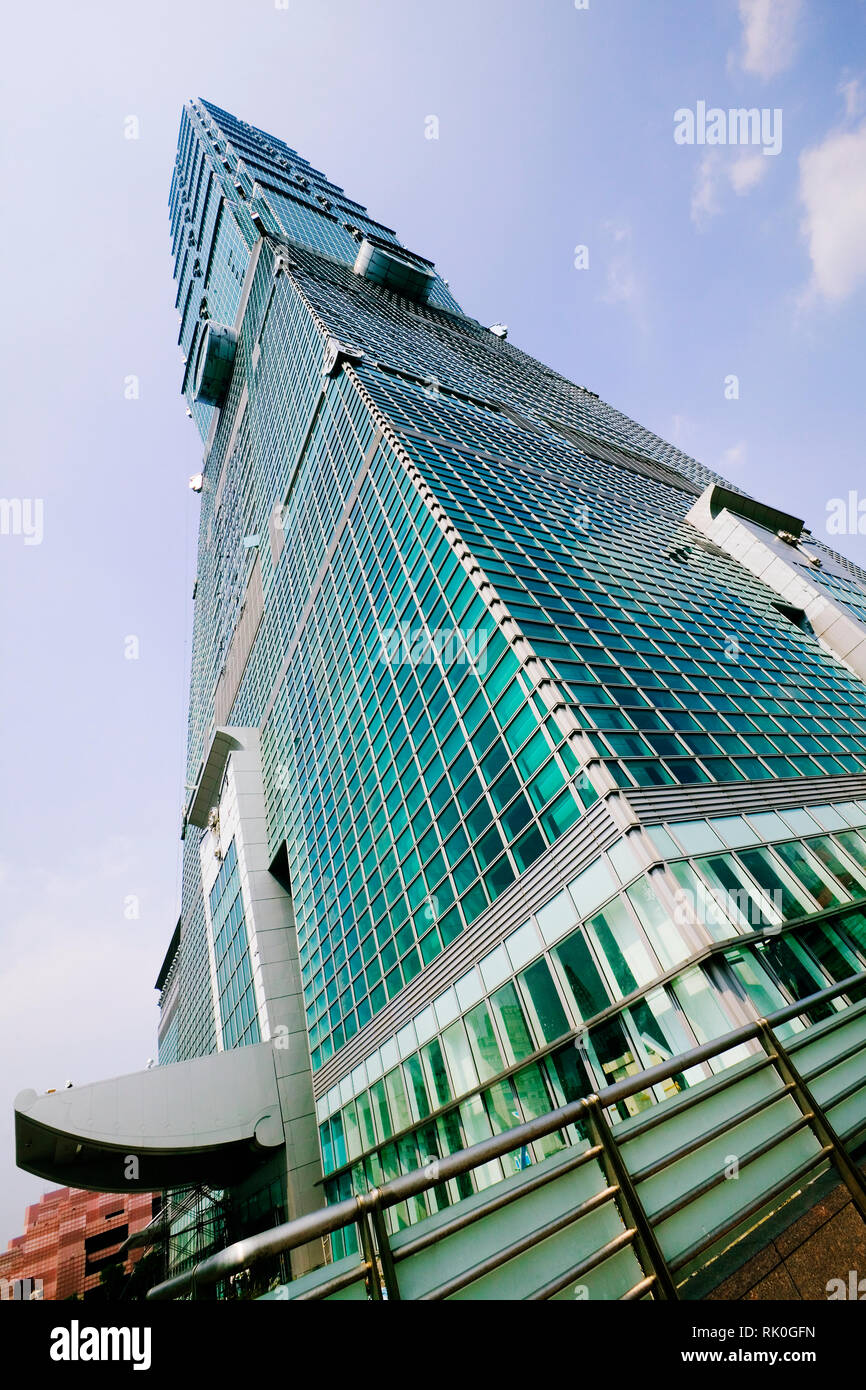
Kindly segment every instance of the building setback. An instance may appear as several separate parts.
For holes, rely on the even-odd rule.
[[[160,975],[160,1068],[102,1086],[103,1116],[61,1115],[52,1097],[19,1096],[19,1162],[56,1175],[63,1134],[85,1140],[76,1159],[92,1182],[118,1181],[117,1114],[172,1117],[137,1148],[141,1183],[171,1188],[205,1183],[234,1194],[227,1239],[380,1183],[676,1055],[866,968],[866,574],[815,538],[789,508],[756,500],[509,342],[503,325],[488,328],[464,313],[436,268],[280,140],[199,99],[184,108],[169,202],[185,398],[205,451],[192,485],[201,505],[190,698],[182,912]],[[392,1231],[552,1153],[568,1139],[555,1134],[503,1167],[501,1161],[388,1212]],[[705,1063],[621,1103],[615,1121],[678,1094],[713,1074]],[[323,1259],[316,1249],[292,1255],[295,1273]]]

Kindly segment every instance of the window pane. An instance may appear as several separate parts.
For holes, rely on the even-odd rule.
[[[836,884],[832,883],[828,874],[820,871],[816,861],[806,854],[801,846],[795,843],[788,843],[775,845],[776,851],[791,871],[810,893],[820,907],[825,908],[843,902],[846,897]]]
[[[861,868],[866,868],[866,844],[861,836],[853,830],[837,832],[836,838]]]
[[[827,987],[828,981],[819,968],[797,945],[791,937],[779,939],[766,939],[757,945],[758,953],[769,966],[775,976],[788,991],[792,999],[796,1001]],[[835,1011],[830,1001],[811,1007],[807,1015],[813,1022],[831,1016]]]
[[[669,829],[687,854],[706,852],[710,850],[723,848],[722,842],[719,837],[706,821],[702,820],[669,824]]]
[[[459,1112],[466,1138],[466,1146],[470,1147],[491,1135],[491,1126],[481,1096],[475,1095],[460,1103]],[[492,1184],[501,1180],[503,1175],[500,1161],[497,1159],[472,1170],[472,1176],[479,1191]]]
[[[821,862],[849,892],[858,897],[864,894],[864,880],[853,872],[828,836],[813,838],[805,842]]]
[[[370,1087],[370,1093],[377,1132],[377,1136],[380,1141],[389,1138],[393,1134],[384,1083],[380,1079]]]
[[[837,932],[828,923],[822,922],[801,929],[798,935],[798,940],[801,945],[809,950],[833,981],[838,982],[861,972],[862,966],[854,953]],[[847,996],[853,1003],[866,996],[866,985],[855,986],[847,992]]]
[[[344,1129],[347,1152],[349,1159],[357,1158],[364,1148],[358,1123],[355,1102],[350,1102],[343,1110]]]
[[[612,1018],[590,1030],[587,1036],[589,1050],[602,1086],[607,1086],[636,1074],[643,1069],[636,1058],[621,1020],[617,1018]],[[653,1103],[651,1091],[646,1090],[629,1097],[614,1108],[622,1119],[637,1113]]]
[[[695,1045],[687,1030],[672,1000],[662,987],[652,991],[641,1001],[631,1006],[628,1011],[635,1033],[646,1054],[643,1061],[646,1066],[653,1066],[670,1060],[674,1057],[689,1050]],[[658,1084],[654,1089],[658,1099],[664,1099],[705,1078],[706,1073],[703,1065],[697,1065]]]
[[[431,1109],[424,1081],[423,1069],[419,1055],[415,1054],[406,1060],[403,1065],[404,1073],[407,1083],[407,1087],[413,1111],[413,1119],[425,1119],[429,1114]]]
[[[442,1050],[437,1038],[421,1049],[421,1057],[429,1093],[433,1099],[435,1108],[446,1104],[453,1098]]]
[[[590,919],[587,927],[605,959],[622,994],[629,994],[639,986],[647,983],[661,974],[658,962],[654,961],[627,909],[619,899],[615,899],[603,912]]]
[[[609,869],[604,860],[600,860],[577,876],[568,886],[579,912],[583,914],[591,911],[615,891],[616,885]]]
[[[584,1060],[584,1052],[580,1052],[573,1043],[569,1043],[544,1059],[543,1066],[552,1086],[557,1108],[587,1096],[597,1089],[597,1083],[591,1072],[588,1060]],[[580,1127],[568,1127],[571,1134],[577,1128],[581,1138],[586,1138],[587,1126],[584,1122]]]
[[[547,1113],[553,1108],[544,1080],[542,1072],[537,1064],[531,1064],[515,1075],[513,1080],[522,1108],[525,1119],[529,1120]],[[533,1142],[532,1146],[537,1162],[565,1147],[566,1140],[562,1131],[556,1131]]]
[[[384,1079],[389,1102],[389,1107],[395,1132],[411,1126],[412,1118],[407,1096],[402,1072],[400,1068],[396,1068],[387,1074]]]
[[[734,1025],[725,1012],[718,996],[699,966],[686,972],[673,982],[674,993],[699,1042],[708,1042],[730,1031]],[[711,1059],[710,1065],[715,1072],[750,1055],[747,1045],[743,1044]]]
[[[643,876],[627,889],[626,893],[664,968],[668,970],[689,957],[690,952],[677,927],[671,920],[653,890],[650,878]]]
[[[347,1157],[341,1112],[331,1116],[331,1131],[334,1150],[334,1167],[341,1167],[346,1163]]]
[[[359,1126],[362,1148],[365,1150],[374,1146],[377,1141],[373,1120],[373,1116],[369,1094],[365,1090],[356,1099],[356,1112]]]
[[[547,1042],[552,1042],[570,1030],[570,1025],[557,992],[546,960],[540,959],[517,977],[521,985],[530,1021],[534,1031],[537,1046],[542,1046]]]
[[[504,1079],[482,1092],[494,1134],[501,1133],[523,1122],[515,1094],[510,1081]],[[506,1164],[510,1159],[506,1158]]]
[[[774,979],[764,968],[749,948],[736,948],[725,953],[725,957],[748,998],[760,1018],[784,1007],[789,1002],[782,993]],[[791,1031],[790,1027],[785,1026],[783,1036]]]
[[[689,863],[681,862],[670,865],[670,870],[685,896],[682,906],[690,911],[705,927],[714,940],[724,940],[739,934],[737,923],[744,930],[748,928],[748,921],[738,909],[736,900],[728,901],[728,894],[718,885],[708,888]]]
[[[504,1043],[508,1062],[518,1062],[535,1050],[514,984],[508,983],[496,991],[490,998],[489,1003],[499,1027],[499,1034]]]
[[[752,928],[778,924],[781,919],[781,913],[777,911],[769,898],[753,889],[746,877],[740,870],[732,855],[722,854],[695,860],[696,865],[711,887],[720,893],[725,914],[730,918],[734,912]]]
[[[755,845],[760,843],[758,835],[751,828],[741,816],[733,816],[713,819],[709,822],[726,844],[735,848],[748,845]]]
[[[472,1058],[465,1030],[462,1023],[458,1021],[444,1030],[441,1036],[441,1040],[448,1062],[450,1072],[457,1096],[478,1085],[478,1077]]]
[[[577,1007],[580,1019],[586,1020],[603,1011],[611,1001],[585,940],[583,930],[579,929],[553,950],[553,956],[560,964]]]
[[[491,1019],[485,1004],[481,1002],[465,1015],[464,1020],[468,1034],[473,1055],[478,1069],[479,1079],[483,1081],[504,1070],[505,1064],[501,1055]]]
[[[748,850],[740,850],[739,857],[760,886],[771,895],[776,909],[786,920],[801,916],[814,910],[813,906],[807,899],[801,890],[796,891],[788,875],[778,868],[771,854],[766,848]]]
[[[858,950],[861,956],[866,957],[866,915],[862,912],[854,911],[834,920],[844,929],[851,941]]]

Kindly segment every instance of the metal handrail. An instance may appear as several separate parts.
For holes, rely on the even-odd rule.
[[[647,1181],[673,1162],[678,1161],[726,1134],[733,1127],[730,1119],[725,1119],[682,1143],[670,1154],[666,1154],[631,1172],[633,1181],[639,1184]],[[736,1125],[740,1125],[775,1105],[793,1093],[794,1089],[793,1083],[788,1083],[737,1112]],[[630,1130],[621,1143],[631,1142],[634,1134]],[[768,1064],[773,1065],[773,1059],[767,1057]],[[678,1107],[678,1115],[683,1110]]]
[[[415,1236],[392,1253],[396,1262],[402,1261],[464,1229],[480,1218],[490,1215],[508,1205],[515,1199],[513,1189],[497,1190],[497,1185],[491,1190],[492,1194],[480,1205],[467,1210],[459,1211],[442,1225]],[[602,1153],[601,1145],[596,1144],[575,1154],[551,1168],[538,1170],[520,1184],[518,1196],[524,1197],[599,1158]]]
[[[433,1165],[402,1175],[375,1189],[341,1201],[232,1244],[180,1274],[149,1289],[148,1300],[171,1299],[203,1286],[210,1286],[266,1258],[290,1251],[351,1224],[367,1222],[369,1217],[547,1135],[594,1115],[603,1121],[604,1110],[683,1071],[715,1057],[740,1044],[766,1037],[767,1028],[787,1022],[821,1003],[833,999],[866,980],[866,970],[804,998],[751,1023],[737,1027],[726,1034],[569,1104],[438,1160]],[[735,1071],[721,1085],[734,1084],[739,1078],[739,1072]],[[847,1011],[836,1015],[840,1025],[847,1020]],[[520,1187],[514,1189],[515,1200],[520,1196]]]

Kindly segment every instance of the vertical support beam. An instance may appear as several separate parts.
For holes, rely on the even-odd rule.
[[[401,1301],[400,1293],[395,1264],[382,1208],[376,1203],[371,1209],[370,1214],[375,1235],[380,1263],[388,1301],[393,1302]]]
[[[597,1096],[587,1097],[587,1114],[593,1141],[602,1147],[602,1162],[609,1184],[617,1188],[625,1208],[624,1217],[637,1231],[636,1243],[647,1273],[655,1276],[655,1286],[662,1299],[675,1301],[679,1299],[677,1288],[648,1216],[643,1206]]]
[[[366,1268],[365,1279],[369,1301],[382,1301],[382,1293],[381,1280],[376,1257],[372,1232],[367,1208],[358,1201],[359,1210],[356,1220],[359,1237],[359,1243]]]

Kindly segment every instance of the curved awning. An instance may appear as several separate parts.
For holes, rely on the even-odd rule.
[[[797,537],[802,534],[804,523],[800,518],[715,482],[707,486],[686,516],[686,520],[705,532],[708,527],[724,509],[734,515],[750,520],[774,533],[783,530]]]
[[[213,732],[205,759],[200,769],[196,785],[192,790],[184,821],[201,829],[207,827],[209,811],[219,798],[219,791],[228,758],[232,752],[242,748],[244,730],[218,726]]]
[[[149,1191],[198,1184],[221,1187],[236,1183],[285,1142],[272,1046],[263,1043],[41,1095],[32,1090],[21,1091],[15,1101],[16,1161],[21,1168],[57,1184],[97,1191]]]

